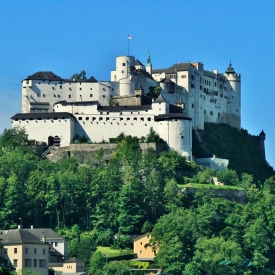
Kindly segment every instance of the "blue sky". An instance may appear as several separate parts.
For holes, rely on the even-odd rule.
[[[198,1],[173,0],[175,1],[115,0],[95,1],[91,0],[73,1],[52,0],[38,1],[19,0],[1,2],[0,18],[0,133],[6,128],[11,128],[10,117],[21,110],[21,81],[29,75],[41,70],[50,70],[62,77],[69,77],[74,73],[85,70],[88,77],[92,75],[99,80],[110,80],[110,70],[115,69],[115,56],[127,54],[127,35],[130,34],[133,38],[130,42],[130,54],[146,64],[147,53],[150,49],[153,68],[161,68],[170,66],[175,63],[189,61],[202,61],[206,70],[218,69],[220,73],[225,71],[231,59],[236,72],[242,74],[242,127],[252,134],[257,136],[263,129],[266,134],[266,156],[269,163],[275,168],[275,151],[274,147],[275,135],[274,111],[275,97],[275,73],[273,69],[275,58],[275,25],[274,21],[275,1],[226,1],[220,0]]]

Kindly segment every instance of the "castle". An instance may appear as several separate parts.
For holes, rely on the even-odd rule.
[[[151,128],[165,141],[169,147],[178,151],[189,159],[192,159],[192,130],[204,129],[204,122],[225,123],[240,129],[241,121],[241,76],[234,71],[231,63],[224,74],[218,73],[218,69],[212,72],[205,70],[202,63],[178,63],[166,69],[153,69],[149,53],[146,66],[132,56],[117,56],[116,61],[116,69],[111,72],[111,81],[98,81],[93,76],[88,79],[68,79],[62,78],[51,72],[40,71],[28,77],[22,81],[22,112],[12,116],[12,126],[25,127],[30,139],[45,142],[49,145],[66,146],[73,142],[75,135],[84,136],[90,141],[99,143],[116,137],[122,132],[126,135],[141,137],[148,135]],[[157,91],[155,98],[150,97],[152,90]]]

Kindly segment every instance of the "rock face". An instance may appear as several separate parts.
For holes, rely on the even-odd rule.
[[[222,198],[238,202],[239,203],[246,203],[247,201],[246,191],[244,190],[234,190],[214,189],[203,189],[203,190],[203,192],[205,192],[214,198]],[[191,187],[186,187],[181,190],[187,194],[191,195],[195,195],[197,191],[202,190],[200,189],[195,188]]]
[[[45,155],[46,158],[54,162],[56,162],[63,158],[74,158],[81,164],[94,163],[98,163],[98,157],[100,156],[102,160],[107,162],[111,157],[117,145],[116,143],[107,143],[105,144],[70,144],[69,146],[61,147],[52,147],[48,150],[48,154]],[[166,143],[140,143],[140,146],[143,152],[144,151],[149,148],[153,148],[156,152],[158,154],[163,151],[167,151],[168,147]]]

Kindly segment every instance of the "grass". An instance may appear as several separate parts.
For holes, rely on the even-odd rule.
[[[133,251],[129,249],[122,249],[124,250],[117,249],[113,249],[109,247],[98,246],[97,249],[99,251],[104,255],[107,257],[111,257],[123,255],[133,253]]]
[[[180,188],[187,188],[187,187],[199,189],[208,189],[225,190],[245,190],[244,188],[236,186],[217,185],[211,184],[203,184],[191,183],[187,183],[189,184],[179,185],[177,186]]]

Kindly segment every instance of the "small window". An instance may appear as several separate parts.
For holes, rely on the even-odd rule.
[[[123,73],[124,73],[123,69],[122,72]]]
[[[45,255],[46,249],[43,249],[43,255]]]
[[[89,120],[89,117],[86,117],[86,121]]]
[[[60,85],[60,89],[62,89],[62,85]]]
[[[8,250],[7,248],[4,248],[4,254],[7,254]],[[17,252],[17,248],[16,248],[15,247],[14,250],[15,251],[15,249],[16,249],[16,252],[16,253],[14,252],[16,254],[17,253]]]
[[[102,121],[104,119],[101,117],[99,117],[99,121]]]
[[[142,117],[141,116],[140,121],[144,121],[144,118]]]
[[[103,88],[103,91],[106,91],[106,88]]]
[[[34,259],[33,262],[33,266],[36,267],[37,267],[37,259]]]
[[[102,98],[106,98],[106,95],[102,95]]]
[[[204,114],[206,114],[206,110],[204,110]]]
[[[220,113],[218,113],[218,117],[220,117]]]
[[[67,96],[70,98],[71,98],[71,95]]]
[[[59,246],[58,245],[57,241],[56,243],[55,241],[55,247]]]
[[[210,111],[210,115],[213,115],[213,113],[214,112]]]
[[[28,248],[25,248],[25,254],[28,254]]]
[[[79,88],[79,90],[82,90],[82,88]]]
[[[93,97],[93,94],[90,94],[90,97]]]
[[[151,118],[150,117],[146,120],[151,121]]]
[[[96,117],[94,117],[93,116],[92,121],[95,121],[96,119]]]
[[[123,121],[123,118],[120,118],[120,121]]]
[[[127,121],[130,121],[130,118],[128,116]]]
[[[92,88],[89,89],[92,90]]]
[[[18,266],[18,261],[19,260],[15,259],[13,261],[13,266],[16,267]]]
[[[137,118],[136,117],[132,120],[137,121]]]
[[[39,260],[39,267],[46,267],[46,260],[40,259]]]
[[[192,102],[192,108],[194,108],[194,104]]]
[[[37,254],[37,250],[38,249],[34,248],[34,254]]]
[[[82,117],[79,117],[78,120],[82,120]]]
[[[126,63],[122,63],[122,66],[126,66]]]
[[[46,97],[45,93],[44,95],[43,93],[43,97]]]
[[[25,259],[25,267],[31,267],[31,259]]]
[[[140,245],[142,245],[142,242],[140,242]]]

